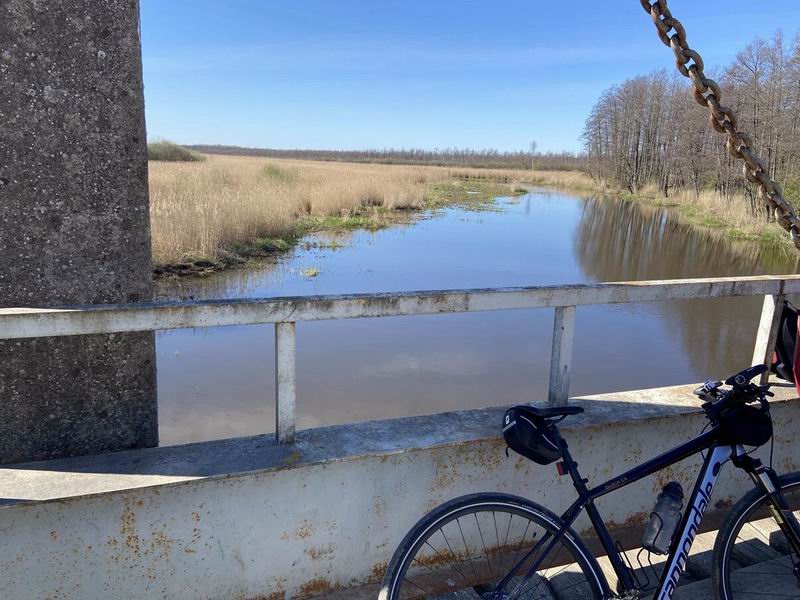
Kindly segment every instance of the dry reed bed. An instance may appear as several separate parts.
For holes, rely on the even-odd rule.
[[[228,249],[263,238],[289,238],[297,233],[298,223],[311,217],[348,216],[365,213],[365,209],[420,209],[426,207],[432,185],[457,178],[520,181],[531,173],[513,171],[347,163],[333,163],[211,155],[207,161],[191,163],[150,162],[151,227],[154,262],[158,265],[168,265],[201,259],[216,259]]]
[[[172,265],[204,259],[217,259],[226,254],[226,250],[264,238],[288,239],[300,232],[299,224],[315,218],[353,216],[388,209],[420,209],[431,204],[431,190],[438,184],[456,179],[546,186],[602,194],[617,195],[621,193],[581,172],[433,167],[309,161],[228,156],[210,156],[207,161],[191,163],[150,162],[151,218],[154,262],[158,265]],[[635,197],[658,205],[676,205],[679,217],[695,226],[710,228],[715,236],[724,235],[733,240],[755,240],[780,245],[784,237],[778,227],[750,214],[748,202],[743,198],[726,198],[712,191],[700,193],[678,192],[665,199],[656,189],[644,189]],[[435,198],[435,202],[446,202],[448,198]]]
[[[693,191],[679,190],[672,193],[666,198],[656,186],[646,186],[634,196],[627,194],[622,195],[657,206],[666,206],[675,208],[675,217],[693,226],[705,230],[715,238],[724,237],[731,241],[742,242],[756,242],[755,249],[761,247],[780,254],[794,254],[793,247],[788,237],[773,219],[768,219],[766,213],[753,214],[749,199],[742,194],[725,196],[713,190],[703,190],[698,194]]]
[[[213,156],[203,163],[150,163],[151,218],[154,262],[158,264],[172,264],[187,260],[215,257],[220,250],[261,238],[284,238],[292,235],[299,219],[310,216],[351,215],[367,206],[391,209],[423,207],[427,184],[446,178],[446,172],[427,168],[317,163],[243,157]]]

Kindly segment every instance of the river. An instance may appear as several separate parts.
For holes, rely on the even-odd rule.
[[[538,285],[798,272],[797,261],[767,256],[748,245],[696,232],[672,218],[670,210],[617,200],[589,198],[537,189],[523,196],[497,199],[487,211],[452,208],[435,211],[412,223],[378,231],[312,235],[275,264],[219,273],[208,277],[159,282],[156,290],[160,298],[226,298]],[[552,309],[304,323],[297,324],[297,427],[301,428],[546,399],[553,315]],[[761,303],[759,298],[740,298],[578,308],[572,393],[583,394],[688,383],[729,374],[749,364]],[[273,326],[269,325],[158,332],[157,353],[160,434],[162,446],[274,431]]]

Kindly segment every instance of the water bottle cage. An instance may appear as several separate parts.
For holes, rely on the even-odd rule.
[[[649,518],[652,523],[654,518],[658,519],[659,523],[658,527],[654,536],[654,540],[658,539],[662,532],[664,523],[663,520],[659,514],[655,512],[651,512]],[[669,552],[662,552],[653,546],[648,548],[643,543],[643,548],[650,553],[658,555],[663,555]]]

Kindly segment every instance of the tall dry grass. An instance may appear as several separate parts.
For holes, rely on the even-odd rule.
[[[605,185],[597,183],[588,173],[577,171],[541,171],[502,169],[467,168],[462,169],[450,168],[447,175],[452,178],[471,180],[483,180],[507,183],[515,183],[542,186],[555,187],[574,190],[583,190],[597,192],[610,189]]]
[[[439,168],[315,162],[226,156],[212,156],[202,163],[150,163],[151,224],[154,262],[159,265],[172,264],[199,258],[213,258],[226,248],[261,238],[281,238],[293,235],[299,220],[309,216],[350,216],[367,207],[420,208],[425,204],[425,194],[429,184],[448,179],[448,170]]]
[[[666,197],[658,187],[649,185],[641,189],[633,198],[657,206],[666,206],[674,208],[676,216],[693,226],[708,230],[715,237],[724,237],[733,241],[754,241],[773,247],[772,250],[790,250],[792,244],[779,226],[764,213],[754,214],[750,201],[744,194],[724,195],[714,190],[703,190],[698,193],[688,190],[675,190]],[[616,193],[631,197],[627,192],[623,193],[618,191]]]
[[[150,162],[152,246],[154,262],[158,265],[172,265],[188,261],[219,258],[230,248],[264,238],[290,238],[298,233],[298,224],[310,218],[334,216],[344,217],[362,214],[366,208],[405,209],[426,207],[432,185],[454,179],[552,187],[612,195],[623,193],[581,172],[437,167],[310,161],[214,155],[202,162],[184,163]],[[750,214],[749,202],[744,197],[726,198],[710,190],[701,193],[677,192],[666,198],[655,188],[641,190],[636,198],[660,205],[675,205],[680,216],[693,225],[710,228],[734,240],[753,240],[779,243],[782,233],[777,226]]]

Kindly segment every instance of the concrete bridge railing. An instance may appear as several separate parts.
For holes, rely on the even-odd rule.
[[[507,457],[501,431],[502,407],[303,430],[294,435],[294,324],[299,321],[553,307],[556,311],[550,402],[567,401],[574,315],[579,305],[746,296],[765,296],[754,360],[765,360],[773,343],[783,296],[800,292],[800,276],[600,284],[596,285],[339,296],[0,310],[0,338],[21,338],[263,323],[276,323],[278,383],[277,441],[265,435],[10,465],[0,468],[0,529],[4,534],[0,596],[22,600],[56,597],[72,600],[101,600],[112,595],[122,598],[168,597],[183,600],[235,598],[288,600],[373,598],[394,547],[419,516],[454,496],[481,491],[500,491],[524,496],[558,512],[575,499],[570,482],[514,454]],[[676,445],[702,429],[706,423],[690,385],[570,398],[587,411],[563,424],[562,430],[589,481],[600,482]],[[697,456],[625,489],[624,498],[610,497],[599,506],[617,541],[635,545],[657,494],[668,479],[690,487],[699,465]],[[800,470],[800,442],[794,432],[800,416],[800,400],[793,385],[777,384],[771,410],[776,424],[775,445],[758,451],[782,473]],[[712,527],[751,485],[745,476],[730,468],[718,486],[707,521]],[[575,527],[590,536],[590,524],[583,519]]]
[[[149,331],[153,330],[275,323],[276,437],[279,443],[291,443],[295,440],[296,384],[296,323],[304,321],[367,318],[539,308],[555,308],[548,400],[554,404],[566,403],[569,397],[576,306],[749,296],[764,296],[765,300],[754,350],[753,364],[769,361],[776,338],[782,303],[787,294],[800,293],[800,275],[790,276],[764,276],[628,282],[557,286],[457,290],[248,299],[156,302],[37,309],[23,308],[0,309],[0,339],[9,339]]]

